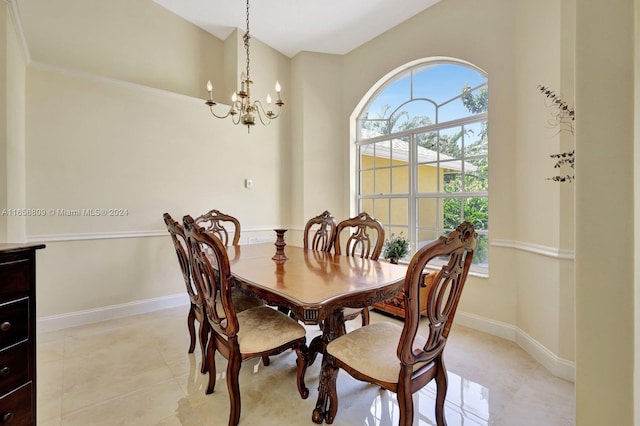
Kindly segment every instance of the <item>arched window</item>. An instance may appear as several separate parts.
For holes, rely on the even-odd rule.
[[[472,221],[478,232],[479,238],[474,260],[474,270],[486,271],[488,263],[488,80],[485,73],[465,62],[450,60],[437,60],[422,63],[400,71],[385,82],[368,101],[357,119],[357,203],[359,211],[366,211],[383,222],[388,237],[402,233],[410,240],[413,253],[425,244],[452,230],[463,220]]]

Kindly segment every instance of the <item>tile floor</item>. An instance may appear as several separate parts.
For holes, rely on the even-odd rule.
[[[214,394],[205,395],[207,376],[199,374],[200,355],[187,353],[186,307],[167,310],[38,335],[38,425],[48,426],[59,425],[227,425],[229,410],[228,395],[224,378],[226,361],[218,355],[218,382]],[[549,426],[574,424],[574,384],[553,376],[514,343],[460,326],[454,326],[444,355],[450,375],[445,414],[450,426],[462,425]],[[270,366],[264,367],[257,358],[244,363],[240,375],[242,403],[241,425],[312,425],[311,413],[315,405],[320,364],[319,359],[308,369],[306,382],[311,394],[306,401],[300,398],[295,385],[295,354],[288,352],[272,358]],[[334,426],[372,425],[397,425],[399,413],[394,395],[373,385],[357,382],[342,371],[338,377],[339,408]],[[434,386],[431,384],[413,396],[416,412],[414,425],[434,425]],[[389,317],[372,312],[372,321],[393,321]],[[317,327],[308,326],[308,341],[319,332]],[[349,327],[358,327],[354,321]]]

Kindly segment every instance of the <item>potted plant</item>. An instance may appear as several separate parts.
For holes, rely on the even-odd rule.
[[[401,233],[398,235],[392,234],[390,238],[385,241],[383,248],[383,257],[388,260],[392,263],[397,264],[399,260],[407,255],[409,251],[410,247],[409,241]]]

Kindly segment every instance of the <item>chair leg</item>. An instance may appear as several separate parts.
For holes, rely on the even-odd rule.
[[[435,378],[437,390],[435,408],[436,422],[438,426],[446,426],[446,422],[444,410],[444,406],[448,385],[448,378],[446,369],[441,355],[436,358],[435,362],[437,370]]]
[[[368,307],[364,307],[361,312],[362,322],[362,326],[364,326],[369,325],[370,321],[370,313]]]
[[[207,351],[209,332],[209,324],[206,318],[200,323],[199,333],[199,337],[201,350],[202,362],[201,370],[200,370],[202,374],[206,374],[209,369],[207,361]]]
[[[229,355],[227,369],[227,385],[230,398],[230,407],[229,426],[236,426],[239,422],[241,410],[241,399],[239,385],[239,375],[241,364],[240,354],[236,352]]]
[[[190,337],[190,345],[187,353],[193,353],[195,348],[196,343],[195,326],[195,322],[196,318],[194,306],[190,304],[190,307],[187,319],[187,325]]]
[[[216,373],[215,354],[216,350],[215,345],[215,340],[212,336],[209,340],[207,347],[207,359],[206,363],[209,373],[209,378],[208,385],[206,390],[206,394],[210,394],[214,392],[216,381]]]
[[[270,364],[270,360],[268,356],[262,356],[262,359],[261,357],[264,366],[268,366]]]
[[[309,395],[309,391],[304,382],[306,373],[307,365],[307,355],[306,353],[307,349],[305,344],[296,347],[295,349],[297,356],[297,387],[302,399],[306,399]]]
[[[413,395],[411,389],[411,371],[408,369],[404,378],[401,378],[398,384],[397,395],[397,399],[400,413],[399,426],[411,426],[413,423],[414,412],[413,401]]]

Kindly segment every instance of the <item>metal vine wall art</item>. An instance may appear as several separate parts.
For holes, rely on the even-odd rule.
[[[548,106],[554,109],[553,117],[548,122],[553,127],[558,127],[560,131],[569,131],[574,136],[574,129],[575,113],[574,108],[570,106],[557,94],[546,86],[538,85],[538,90],[547,98],[549,102]],[[575,179],[574,169],[575,153],[575,148],[573,150],[550,155],[555,161],[554,168],[558,173],[554,176],[546,179],[560,182],[573,182]],[[568,167],[572,168],[570,172],[565,174],[560,173]]]

